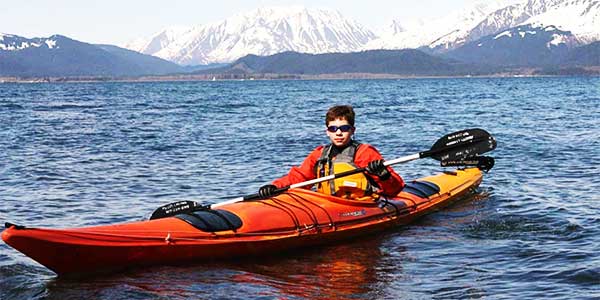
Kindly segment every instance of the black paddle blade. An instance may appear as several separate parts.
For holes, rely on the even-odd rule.
[[[163,218],[170,217],[183,213],[192,212],[197,210],[202,209],[202,206],[196,202],[192,201],[177,201],[179,202],[174,202],[160,207],[155,210],[152,214],[149,219],[151,220]]]
[[[434,144],[430,150],[420,153],[420,157],[431,157],[439,161],[451,161],[462,160],[476,156],[492,150],[496,148],[496,141],[487,131],[477,128],[472,129],[468,129],[452,133],[445,136],[440,139]]]
[[[494,158],[486,156],[478,156],[474,157],[460,160],[442,160],[439,164],[443,167],[476,167],[486,172],[492,169],[495,163]]]

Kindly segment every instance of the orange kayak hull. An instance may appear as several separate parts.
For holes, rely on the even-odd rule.
[[[353,201],[321,194],[303,189],[295,189],[267,200],[241,202],[224,205],[218,208],[238,216],[242,224],[238,229],[211,232],[203,231],[179,218],[173,217],[112,225],[61,229],[33,228],[11,225],[2,233],[2,239],[9,245],[60,275],[76,275],[103,272],[139,266],[173,264],[207,260],[236,258],[280,252],[297,248],[331,243],[350,238],[380,231],[408,223],[419,217],[449,204],[479,185],[483,174],[477,169],[455,170],[453,174],[440,174],[418,179],[422,182],[433,183],[439,189],[429,195],[424,195],[419,192],[412,192],[407,188],[392,199],[373,201]]]

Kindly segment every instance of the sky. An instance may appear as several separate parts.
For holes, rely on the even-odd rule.
[[[13,34],[29,38],[38,37],[47,37],[57,33],[74,39],[90,43],[101,43],[122,45],[135,39],[149,37],[167,27],[174,26],[194,26],[222,20],[235,14],[266,6],[287,6],[298,5],[310,8],[327,8],[337,10],[346,17],[357,21],[368,28],[374,30],[388,24],[393,20],[439,17],[470,4],[478,0],[366,0],[361,1],[349,0],[307,0],[303,1],[239,0],[218,0],[214,1],[190,0],[52,0],[3,0],[0,4],[0,33]]]

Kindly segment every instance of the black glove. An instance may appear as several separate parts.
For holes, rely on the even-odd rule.
[[[366,171],[370,174],[377,176],[382,180],[384,181],[388,179],[391,175],[386,166],[384,166],[384,161],[385,160],[381,159],[379,160],[375,160],[370,162],[366,168]]]
[[[260,199],[264,199],[272,197],[274,195],[277,188],[275,185],[271,184],[267,184],[260,187],[258,193]]]

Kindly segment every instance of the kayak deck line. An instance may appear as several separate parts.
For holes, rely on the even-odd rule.
[[[311,229],[333,228],[338,227],[333,224],[333,220],[324,208],[306,199],[288,192],[285,192],[281,194],[289,194],[298,202],[304,201],[322,209],[326,212],[331,222],[324,224],[315,223],[311,224],[298,224],[295,229],[274,231],[267,231],[240,233],[232,232],[211,232],[212,236],[208,236],[170,237],[170,240],[193,240],[214,239],[230,237],[234,237],[264,235],[281,235],[297,233],[300,234]],[[86,237],[93,236],[98,236],[122,238],[131,239],[164,240],[165,236],[158,235],[152,236],[153,231],[143,230],[128,230],[129,233],[147,234],[143,236],[135,235],[130,235],[115,233],[114,230],[96,230],[84,232]],[[395,218],[393,217],[407,214],[418,209],[418,207],[426,205],[443,195],[438,192],[436,195],[423,202],[417,203],[412,199],[408,197],[402,197],[397,199],[407,200],[414,203],[400,208],[392,204],[386,199],[382,201],[386,205],[390,205],[396,209],[396,212],[385,215],[372,216],[373,219],[380,219],[384,217]],[[18,230],[27,229],[35,229],[42,232],[42,231],[58,233],[68,236],[77,237],[81,237],[81,230],[77,229],[61,229],[39,228],[28,227],[7,222],[5,225],[6,229],[12,227]],[[450,196],[454,195],[454,191],[459,190],[469,182],[466,182],[443,194]],[[363,219],[359,221],[338,222],[338,225],[352,224],[357,222],[361,223],[368,219]],[[268,203],[264,201],[251,201],[265,205],[269,205],[286,210],[282,207],[278,207],[272,203]],[[272,198],[273,202],[283,205],[291,205],[289,203],[277,200],[277,196]],[[169,233],[178,234],[190,233],[187,231],[169,231]],[[292,218],[297,220],[297,216]]]
[[[249,232],[243,233],[209,232],[213,234],[212,238],[253,235],[276,234],[288,234],[292,232],[300,232],[312,228],[319,228],[336,227],[333,223],[331,216],[323,207],[305,198],[285,191],[282,195],[289,195],[299,203],[306,202],[320,208],[326,213],[330,220],[329,224],[321,224],[317,222],[310,224],[298,224],[294,230]],[[403,197],[395,198],[413,202],[413,205],[405,205],[400,208],[396,205],[392,204],[387,198],[379,201],[385,205],[391,205],[397,212],[384,215],[373,216],[373,219],[379,219],[383,217],[392,217],[403,215],[415,210],[420,206],[426,205],[443,195],[439,192],[434,196],[417,204],[411,197]],[[162,240],[165,236],[154,236],[146,235],[142,237],[138,235],[127,235],[114,233],[115,230],[100,230],[86,231],[85,236],[91,235],[132,239],[154,239]],[[71,230],[67,229],[33,228],[6,222],[4,227],[8,228],[12,227],[18,230],[27,229],[35,229],[39,231],[53,232],[78,237],[81,235],[81,229],[75,229]],[[250,202],[259,203],[263,205],[270,205],[288,211],[283,206],[292,204],[282,201],[277,201],[277,196],[270,199],[275,203],[268,203],[264,201],[247,201]],[[454,191],[459,190],[464,186],[469,184],[469,182],[466,182],[445,193],[445,195],[450,196],[454,195]],[[128,230],[129,233],[139,233],[152,234],[152,231],[146,230]],[[198,239],[205,239],[208,237],[181,237],[181,239],[191,240]],[[338,222],[338,225],[350,224],[354,223],[352,219],[347,222]],[[170,233],[189,233],[189,231],[170,231]],[[314,216],[314,212],[305,206],[311,213],[306,212],[307,215]],[[291,217],[296,221],[298,217]],[[456,171],[451,174],[456,176]],[[278,204],[282,206],[274,205]]]

